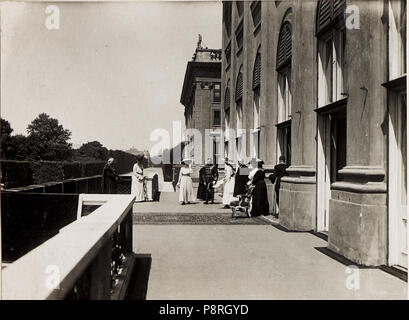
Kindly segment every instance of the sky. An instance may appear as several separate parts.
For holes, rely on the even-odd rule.
[[[150,133],[159,127],[172,132],[172,121],[181,121],[184,127],[184,107],[179,103],[187,62],[191,59],[197,44],[198,34],[202,34],[204,45],[210,48],[221,48],[222,2],[162,2],[86,3],[39,3],[1,2],[1,117],[9,121],[14,130],[13,134],[26,134],[27,125],[40,113],[44,112],[57,119],[64,127],[72,131],[71,142],[75,148],[86,142],[97,140],[110,149],[126,150],[132,147],[142,150],[150,150],[158,141],[150,141]],[[46,19],[52,14],[45,9],[49,4],[57,4],[59,11],[59,29],[47,29]]]

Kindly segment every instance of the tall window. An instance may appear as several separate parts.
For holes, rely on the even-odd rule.
[[[334,109],[332,103],[343,100],[347,97],[346,76],[346,61],[345,57],[346,47],[346,33],[344,16],[346,0],[322,0],[318,1],[317,22],[318,58],[318,120],[322,138],[320,142],[325,162],[324,174],[326,193],[330,190],[331,183],[344,179],[338,172],[346,165],[347,139],[347,114],[346,103],[341,105],[338,103]],[[329,107],[322,109],[325,106]]]
[[[237,153],[239,157],[242,155],[242,133],[241,129],[243,129],[243,113],[242,106],[243,84],[243,76],[240,67],[240,70],[237,77],[236,84],[235,98],[236,106],[236,147]]]
[[[328,32],[325,36],[319,39],[318,56],[319,65],[318,72],[318,79],[319,83],[318,88],[318,96],[319,106],[323,106],[330,103],[337,101],[346,97],[345,91],[346,87],[345,60],[345,29],[340,29],[334,28]]]
[[[243,47],[243,21],[242,21],[237,28],[235,32],[236,38],[237,49],[237,53],[235,54],[239,54],[241,51]]]
[[[228,87],[227,87],[225,92],[224,103],[225,121],[225,129],[227,132],[230,128],[230,91]]]
[[[406,39],[407,17],[406,18],[407,7],[406,0],[388,0],[389,10],[389,80],[395,79],[406,73],[406,58],[407,54],[406,49]]]
[[[291,116],[291,106],[292,102],[291,85],[291,70],[292,48],[292,39],[291,24],[287,21],[283,23],[280,31],[278,47],[277,52],[277,68],[278,76],[277,74],[278,94],[278,122],[290,120]]]
[[[257,52],[253,70],[253,117],[252,147],[253,156],[259,158],[260,134],[260,92],[261,70],[261,55],[260,51]]]
[[[232,18],[231,20],[232,14],[232,2],[230,1],[224,1],[223,4],[223,9],[224,23],[227,36],[229,37],[231,36],[231,32]]]
[[[220,83],[215,83],[213,89],[213,102],[216,103],[220,103],[221,101],[221,88]]]
[[[239,17],[241,17],[243,13],[244,6],[242,5],[244,4],[243,1],[244,0],[240,0],[236,1],[236,3],[237,10]]]
[[[278,108],[277,123],[277,162],[280,156],[285,156],[287,165],[291,164],[291,124],[292,104],[291,81],[292,42],[291,11],[288,11],[281,26],[277,48],[276,68],[277,74],[277,104]]]
[[[254,28],[255,28],[260,24],[261,20],[261,1],[253,1],[250,6],[251,12],[252,15]]]
[[[291,66],[281,69],[278,73],[278,122],[283,122],[291,119],[291,106],[292,102],[291,85]]]
[[[242,99],[236,101],[236,136],[239,136],[241,132],[241,129],[243,129],[243,121],[242,123],[243,118],[242,103]]]
[[[219,127],[221,124],[221,111],[217,109],[213,109],[213,126]]]
[[[236,84],[235,98],[236,104],[236,136],[240,135],[240,130],[238,130],[243,128],[242,117],[243,119],[242,109],[242,105],[243,85],[243,75],[240,67],[240,70],[237,77]]]
[[[318,37],[318,106],[321,107],[339,100],[346,98],[346,69],[345,48],[346,40],[345,23],[343,23],[343,16],[345,0],[336,0],[332,1],[326,0],[321,0],[318,5],[317,35]]]
[[[231,62],[231,43],[230,41],[225,50],[225,55],[226,69],[230,66]]]

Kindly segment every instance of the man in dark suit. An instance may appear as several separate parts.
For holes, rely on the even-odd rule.
[[[119,176],[116,172],[114,167],[113,166],[114,158],[109,158],[106,164],[103,169],[102,178],[102,192],[106,194],[113,194],[117,193],[117,184],[120,180]]]
[[[275,165],[273,173],[269,175],[269,178],[272,183],[275,184],[274,188],[275,192],[276,202],[277,207],[279,207],[279,193],[281,180],[283,176],[287,176],[287,174],[286,170],[288,167],[285,156],[280,156],[279,159],[279,164]]]

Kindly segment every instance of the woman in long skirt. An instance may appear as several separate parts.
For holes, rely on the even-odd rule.
[[[199,171],[199,182],[198,187],[197,194],[196,198],[201,200],[205,200],[206,196],[206,187],[204,179],[205,167],[202,167]]]
[[[136,197],[135,202],[140,202],[145,201],[145,192],[144,187],[145,179],[143,173],[143,164],[142,162],[143,158],[139,158],[133,167],[133,171],[131,189],[131,194],[135,196]]]
[[[265,173],[263,167],[264,161],[257,159],[257,167],[250,172],[249,178],[251,179],[250,183],[255,187],[252,192],[251,203],[251,216],[268,215],[269,213],[269,204],[266,185],[265,180]]]
[[[189,166],[190,160],[186,159],[182,161],[182,167],[181,167],[177,186],[179,187],[179,201],[181,205],[188,204],[194,201],[193,189],[193,185],[191,177],[192,170]]]
[[[225,172],[224,183],[223,198],[222,202],[224,206],[224,208],[230,208],[230,203],[234,200],[233,195],[234,187],[235,183],[234,170],[232,165],[230,159],[226,157],[225,160]]]

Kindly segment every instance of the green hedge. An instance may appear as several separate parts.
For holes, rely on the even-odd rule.
[[[1,170],[2,174],[1,181],[4,185],[6,189],[49,182],[61,181],[74,178],[93,176],[102,174],[102,172],[105,162],[79,163],[48,161],[31,161],[1,160]]]
[[[35,184],[40,184],[48,182],[62,181],[68,179],[101,175],[104,166],[106,162],[102,161],[86,162],[69,162],[47,161],[31,161],[1,160],[1,170],[2,174],[1,181],[7,189]],[[114,166],[119,174],[130,173],[137,158],[136,156],[122,151],[115,151],[110,154],[116,159]],[[144,162],[144,167],[148,166],[146,158]]]
[[[1,183],[7,188],[12,188],[21,186],[34,184],[33,177],[33,173],[29,162],[25,161],[6,160],[2,160],[0,164],[1,166]]]
[[[64,180],[64,175],[63,164],[62,162],[40,161],[30,162],[30,164],[33,176],[33,180],[35,184],[40,184],[48,182],[59,181]]]

